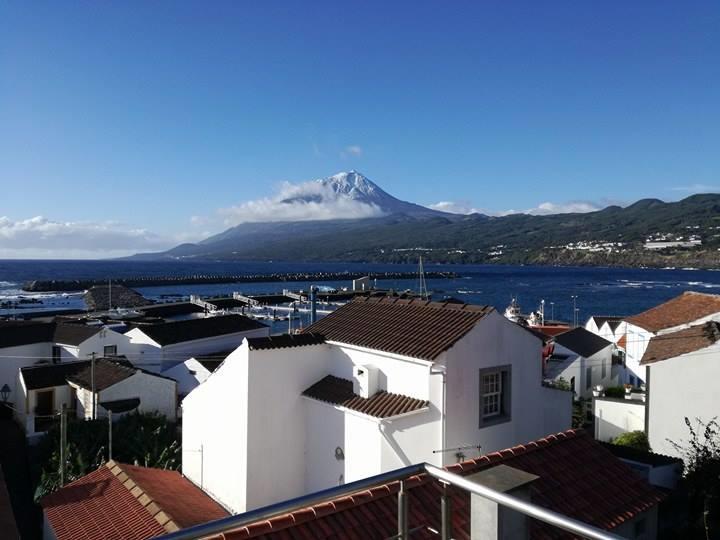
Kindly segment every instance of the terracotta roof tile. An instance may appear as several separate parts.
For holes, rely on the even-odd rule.
[[[378,298],[356,298],[307,328],[304,332],[322,334],[329,341],[334,341],[426,360],[433,360],[450,348],[467,333],[484,317],[495,309],[489,306],[478,306],[463,304],[443,303],[382,297]]]
[[[703,349],[716,343],[720,338],[720,323],[712,321],[675,332],[664,334],[651,338],[647,348],[640,363],[646,365]]]
[[[229,516],[226,511],[176,471],[154,469],[121,464],[112,461],[93,472],[43,498],[40,502],[58,540],[144,540],[182,528]]]
[[[383,391],[378,392],[369,398],[363,398],[354,393],[352,381],[328,375],[304,391],[301,395],[340,406],[365,414],[379,418],[386,418],[422,409],[428,406],[428,401]]]
[[[716,313],[720,314],[720,295],[716,295],[687,291],[681,295],[637,315],[627,318],[626,321],[649,331],[654,332],[693,322]]]
[[[659,503],[665,496],[650,486],[627,466],[582,430],[572,430],[502,452],[468,461],[448,469],[462,469],[461,475],[472,474],[500,462],[540,477],[531,486],[532,501],[537,504],[604,529],[612,529]],[[294,512],[294,522],[284,516],[268,520],[275,528],[249,526],[240,531],[249,531],[249,536],[225,532],[224,538],[260,538],[268,540],[287,538],[311,538],[319,540],[330,540],[352,538],[386,538],[396,534],[398,481],[368,491],[373,497],[358,497],[350,508],[343,502],[331,513],[323,515],[314,514],[321,505]],[[438,538],[426,527],[439,528],[441,486],[426,475],[418,475],[418,485],[409,490],[409,528],[422,527],[413,534],[413,538],[430,539]],[[453,538],[470,539],[469,494],[451,487],[453,515]],[[534,520],[531,525],[531,537],[535,539],[558,538],[559,531]],[[285,528],[278,531],[280,522]],[[313,514],[315,519],[306,520]],[[212,540],[221,540],[219,535]]]

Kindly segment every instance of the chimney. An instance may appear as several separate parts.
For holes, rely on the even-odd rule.
[[[353,392],[363,398],[367,398],[371,397],[379,390],[378,385],[378,370],[375,366],[365,365],[353,365]]]
[[[530,519],[521,513],[496,503],[476,494],[471,494],[471,540],[505,540],[528,539],[530,535]],[[466,477],[471,481],[505,494],[530,502],[530,484],[540,477],[506,465],[499,465]]]

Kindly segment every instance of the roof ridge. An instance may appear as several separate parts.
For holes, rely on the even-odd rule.
[[[174,520],[171,515],[164,510],[155,500],[146,493],[144,489],[133,480],[122,468],[122,464],[113,460],[110,460],[104,464],[110,471],[122,484],[129,492],[162,527],[169,533],[177,531],[181,528]]]

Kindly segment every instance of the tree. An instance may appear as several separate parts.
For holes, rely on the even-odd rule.
[[[647,452],[651,451],[647,435],[644,431],[634,431],[630,432],[624,433],[612,440],[612,444],[629,447],[638,450]]]
[[[682,445],[674,441],[669,441],[683,456],[685,463],[685,479],[688,487],[689,505],[689,517],[690,527],[704,531],[702,535],[705,539],[716,538],[720,535],[720,425],[717,421],[716,417],[707,422],[697,419],[695,427],[686,416],[685,421],[690,433],[689,439],[686,445]]]
[[[170,422],[162,415],[133,413],[123,416],[113,424],[113,459],[121,462],[156,468],[178,470],[181,464],[181,447],[175,424]],[[65,483],[78,479],[104,464],[107,458],[108,429],[107,420],[81,420],[72,418],[68,420],[65,468]],[[35,462],[38,481],[35,493],[36,500],[60,487],[60,437],[59,426],[55,425],[38,444]]]

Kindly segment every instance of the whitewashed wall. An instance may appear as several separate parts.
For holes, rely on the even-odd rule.
[[[719,390],[720,372],[720,341],[712,346],[692,353],[650,364],[648,437],[653,451],[672,456],[683,457],[667,439],[685,445],[690,434],[683,418],[688,417],[694,425],[696,417],[706,422],[715,417],[720,418],[720,394]]]
[[[0,348],[0,388],[6,383],[11,390],[8,400],[17,408],[24,403],[24,392],[19,383],[19,369],[41,363],[50,363],[52,350],[50,343],[35,343],[13,347],[6,347]]]
[[[542,405],[543,393],[542,381],[541,340],[494,311],[444,355],[444,362],[447,367],[447,420],[445,448],[480,444],[484,453],[506,448],[543,437],[547,428]],[[511,365],[511,421],[480,428],[480,368]],[[554,432],[571,428],[559,422]],[[445,463],[452,463],[454,458],[445,454]]]
[[[619,384],[618,371],[612,369],[612,355],[614,346],[611,344],[587,358],[583,357],[557,343],[555,349],[555,354],[568,355],[567,359],[563,361],[550,360],[548,364],[552,369],[547,373],[555,380],[563,379],[569,383],[575,378],[575,390],[577,398],[592,398],[592,388],[602,384],[605,388]],[[587,368],[591,368],[591,377],[588,385]],[[603,364],[605,368],[605,377],[603,377]]]
[[[636,378],[634,380],[636,385],[646,381],[646,367],[639,365],[651,338],[654,334],[644,329],[629,323],[627,324],[626,367],[629,372],[628,375]],[[628,382],[634,382],[631,378]]]
[[[140,398],[140,404],[136,411],[142,413],[160,413],[172,421],[176,421],[177,401],[176,381],[140,372],[136,372],[134,375],[99,392],[97,400],[98,404],[102,402],[134,398]],[[98,406],[98,417],[105,417],[107,413],[104,408]]]
[[[169,377],[177,381],[177,390],[179,396],[185,396],[207,379],[211,373],[207,368],[194,358],[190,358],[184,362],[162,372],[163,376]]]
[[[595,439],[605,442],[610,442],[615,438],[623,433],[634,431],[645,431],[645,421],[646,407],[643,401],[611,398],[593,398],[593,413],[595,417]]]

